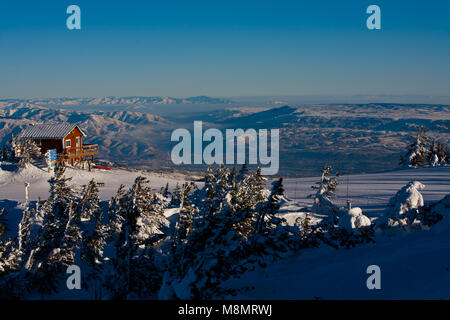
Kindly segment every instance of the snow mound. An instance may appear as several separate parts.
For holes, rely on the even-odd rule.
[[[339,227],[344,228],[348,230],[358,229],[363,227],[367,227],[371,225],[371,221],[367,216],[363,215],[362,210],[362,209],[358,207],[355,207],[350,209],[340,217],[339,222]]]
[[[411,181],[405,186],[400,189],[389,201],[384,218],[384,221],[390,224],[394,225],[407,225],[407,214],[411,212],[417,211],[419,208],[423,207],[424,203],[423,197],[419,190],[425,189],[425,185],[417,181]]]
[[[323,195],[319,194],[314,200],[314,203],[311,209],[311,211],[318,214],[331,216],[339,213],[339,209],[337,206],[333,204],[329,198]]]

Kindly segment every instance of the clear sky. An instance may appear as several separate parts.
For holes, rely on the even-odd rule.
[[[81,97],[150,95],[165,95],[177,97],[204,95],[224,97],[281,95],[364,94],[401,94],[450,95],[450,0],[411,1],[401,0],[346,1],[228,0],[157,0],[97,1],[93,0],[21,1],[1,0],[0,5],[0,98],[62,97],[66,96]],[[82,30],[69,31],[66,27],[66,8],[72,4],[80,5]],[[381,7],[381,30],[367,30],[366,25],[366,9],[371,3]]]

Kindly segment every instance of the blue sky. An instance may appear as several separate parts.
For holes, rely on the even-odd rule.
[[[351,1],[324,0],[320,1],[244,1],[186,1],[171,0],[157,1],[88,1],[75,0],[71,1],[0,1],[0,98],[60,97],[65,96],[81,97],[149,95],[166,95],[178,97],[204,95],[224,97],[286,95],[424,94],[434,96],[450,95],[450,1]],[[66,27],[66,7],[72,4],[80,5],[82,17],[82,30],[69,31]],[[373,3],[381,7],[382,30],[369,31],[366,27],[366,8]]]

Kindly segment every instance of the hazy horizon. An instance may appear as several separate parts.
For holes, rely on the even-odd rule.
[[[113,98],[140,98],[163,97],[178,99],[182,99],[202,97],[230,100],[231,104],[238,105],[246,104],[269,105],[296,104],[326,104],[355,103],[359,104],[380,103],[419,104],[450,104],[450,95],[442,96],[432,96],[416,94],[406,95],[380,94],[375,94],[371,95],[367,94],[345,95],[330,95],[324,94],[322,95],[283,95],[237,96],[215,96],[207,95],[191,96],[159,95],[128,95],[120,96],[116,95],[102,96],[64,96],[42,97],[0,97],[0,101],[15,100],[20,100],[24,101],[37,100],[68,99],[98,99],[110,97]]]

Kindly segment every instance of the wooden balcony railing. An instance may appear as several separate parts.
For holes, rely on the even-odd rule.
[[[68,149],[67,150],[66,148],[61,156],[65,158],[71,158],[88,156],[93,155],[98,153],[98,144],[87,144],[80,147]]]

